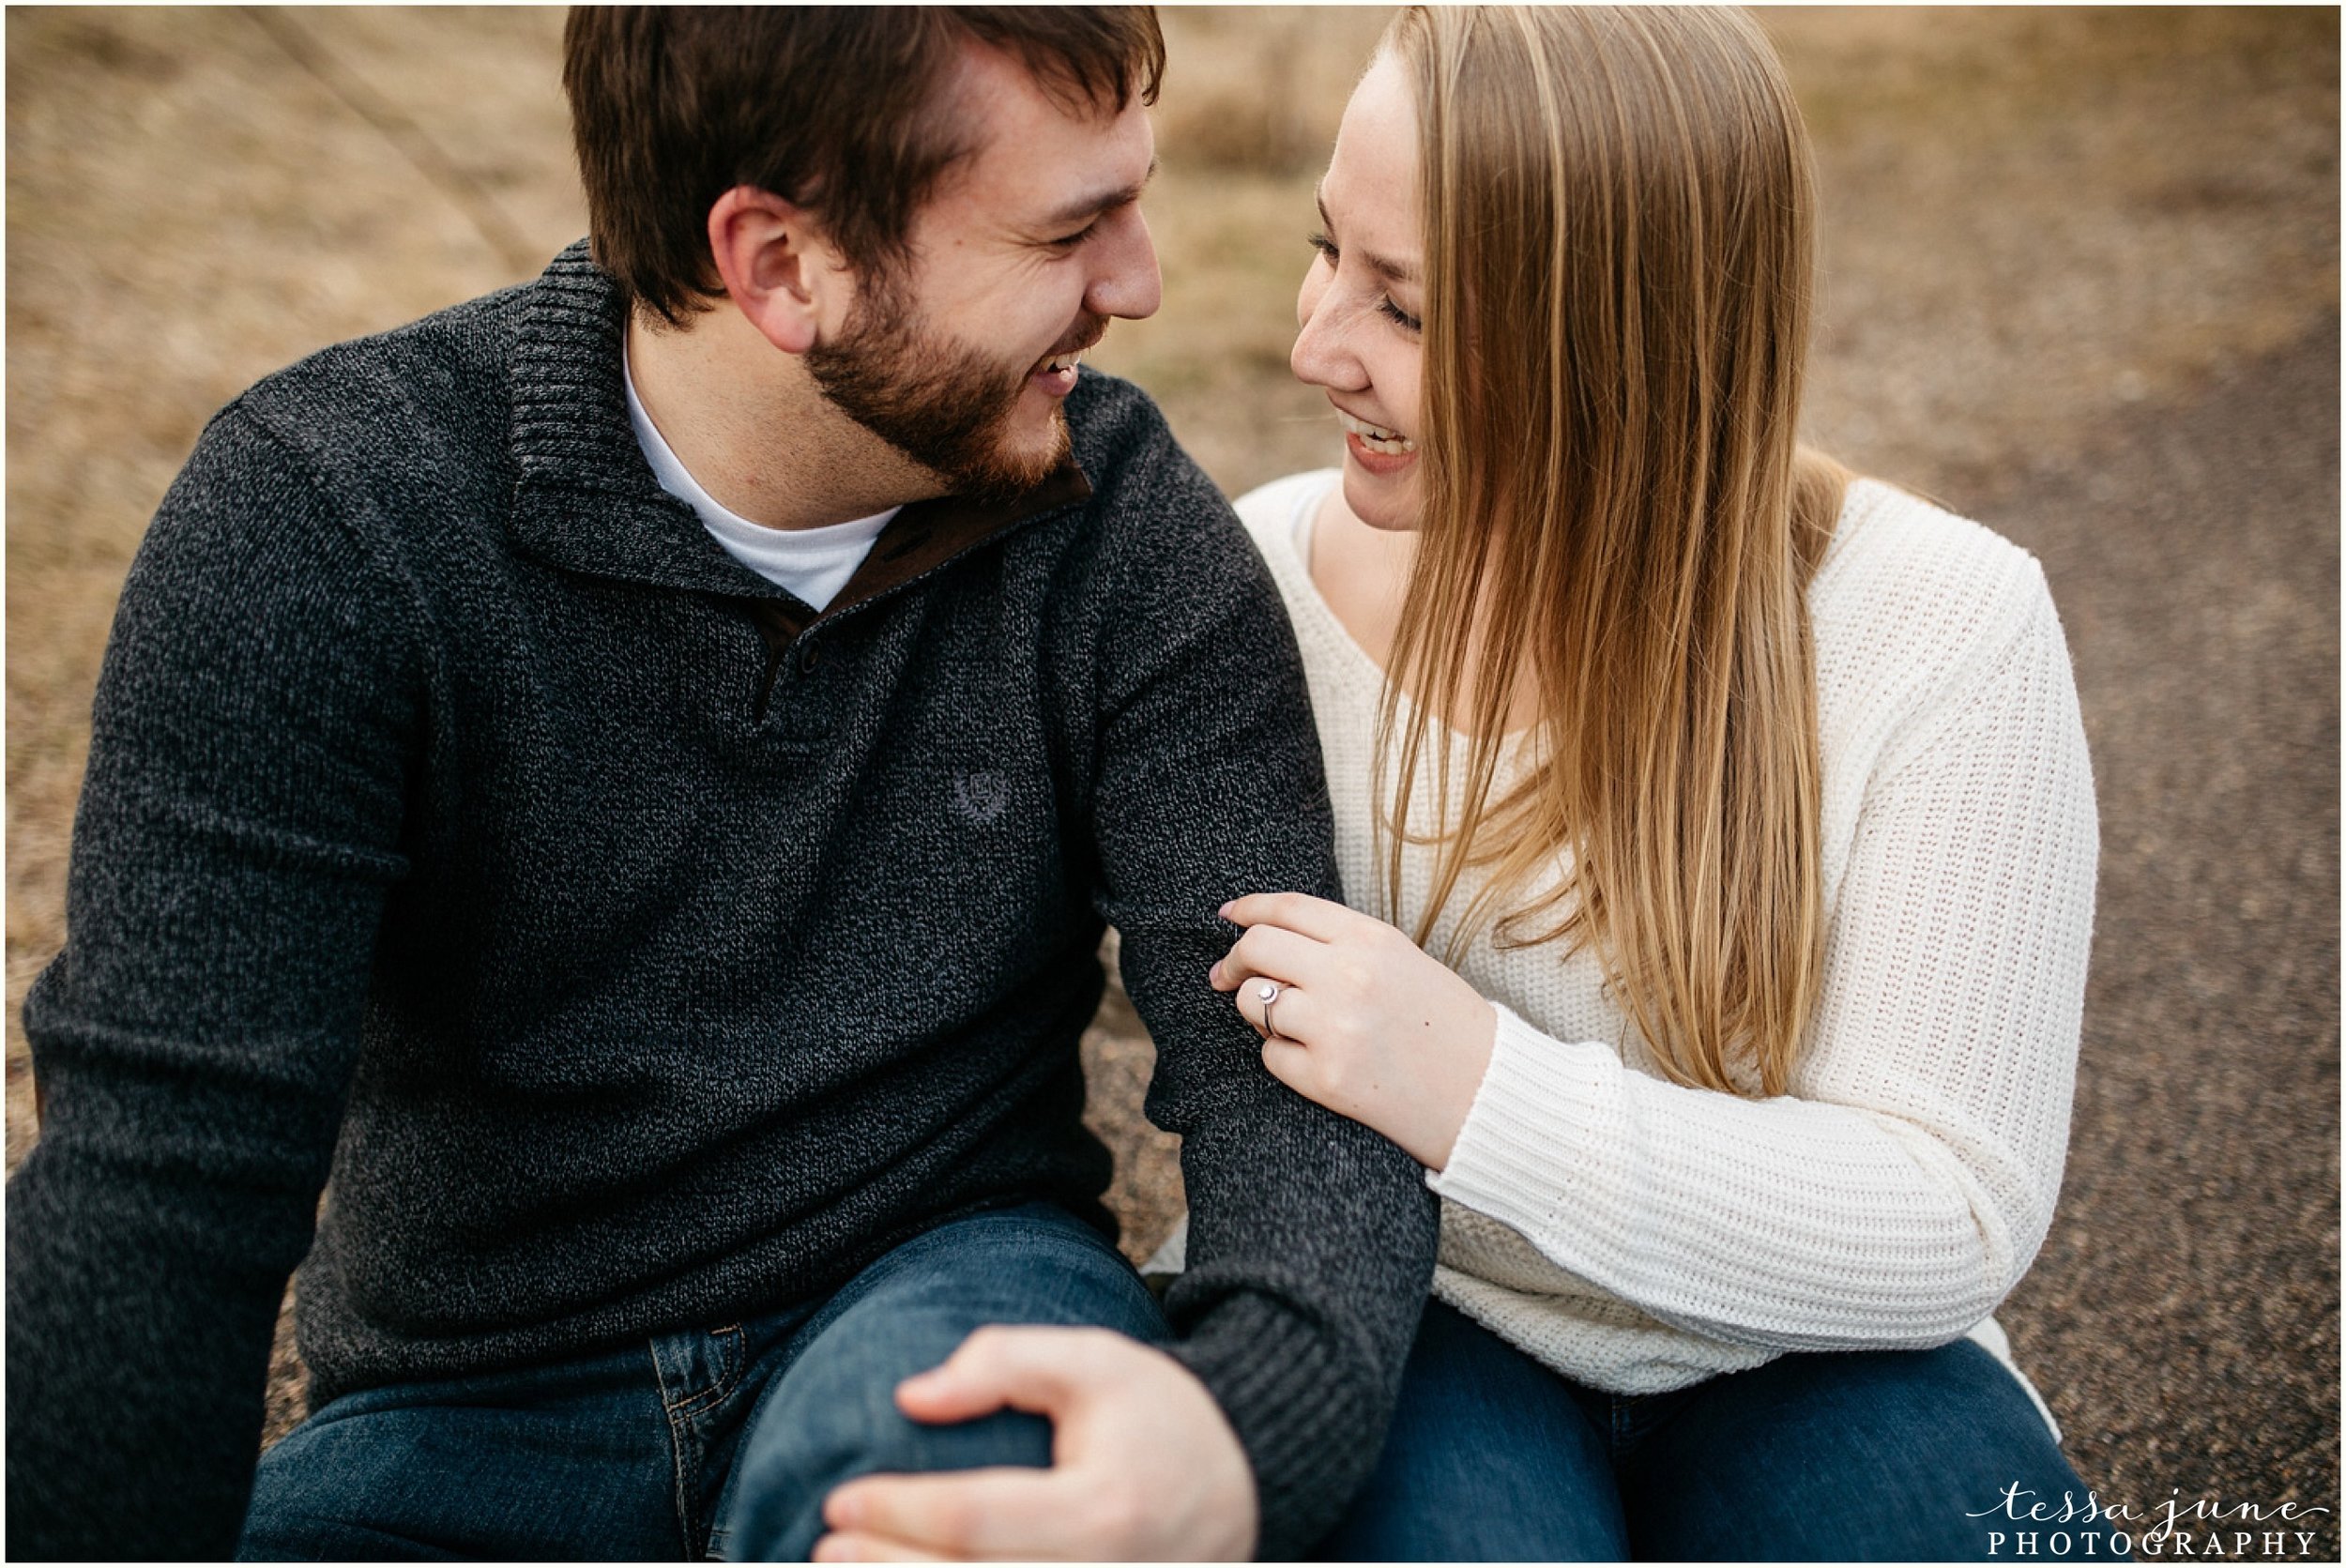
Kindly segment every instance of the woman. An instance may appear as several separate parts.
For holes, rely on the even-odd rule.
[[[2034,561],[1991,533],[1795,447],[1811,285],[1812,189],[1805,137],[1772,51],[1747,18],[1715,11],[1416,8],[1399,18],[1349,104],[1324,183],[1293,368],[1326,392],[1347,434],[1343,468],[1274,482],[1239,503],[1294,617],[1318,716],[1353,910],[1290,893],[1244,897],[1224,912],[1246,930],[1211,976],[1264,1035],[1268,1068],[1299,1091],[1381,1131],[1422,1162],[1445,1204],[1441,1265],[1379,1471],[1326,1548],[1334,1558],[1928,1558],[2066,1552],[2114,1555],[1990,1317],[2044,1239],[2062,1169],[2091,917],[2096,831],[2088,764],[2062,633]]]

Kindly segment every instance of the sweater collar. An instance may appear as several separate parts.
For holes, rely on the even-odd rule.
[[[635,439],[626,408],[623,376],[624,312],[611,280],[592,262],[583,239],[562,251],[524,295],[512,367],[510,449],[517,477],[509,529],[515,546],[536,557],[571,571],[671,587],[780,601],[799,624],[816,618],[785,591],[727,556],[691,510],[660,487]],[[952,495],[906,506],[881,533],[861,569],[823,614],[828,618],[869,601],[1028,521],[1089,497],[1091,486],[1072,457],[1039,485],[1006,503],[983,504]]]

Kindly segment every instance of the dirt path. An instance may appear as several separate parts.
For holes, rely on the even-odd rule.
[[[2072,1457],[2107,1500],[2207,1499],[2338,1503],[2338,333],[2335,318],[2293,345],[2244,365],[2194,395],[2115,419],[2055,471],[2018,477],[1981,509],[2043,559],[2068,632],[2095,759],[2104,842],[2096,936],[2068,1177],[2052,1237],[2004,1317],[2022,1362],[2037,1372],[2066,1428]],[[2330,1515],[2311,1558],[2338,1555],[2338,1516]]]

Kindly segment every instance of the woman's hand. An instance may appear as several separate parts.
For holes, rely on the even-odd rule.
[[[1222,906],[1223,917],[1248,929],[1209,974],[1215,990],[1236,991],[1239,1010],[1265,1037],[1264,1062],[1272,1074],[1303,1095],[1385,1135],[1431,1170],[1444,1167],[1488,1065],[1497,1026],[1491,1004],[1394,926],[1335,903],[1299,893],[1250,894]],[[1271,1004],[1273,1033],[1264,1029],[1265,983],[1282,987]]]

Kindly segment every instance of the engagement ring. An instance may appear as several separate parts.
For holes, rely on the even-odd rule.
[[[1257,996],[1262,1004],[1262,1026],[1266,1036],[1279,1038],[1272,1020],[1272,1008],[1282,994],[1283,988],[1278,982],[1264,980],[1258,986]]]

